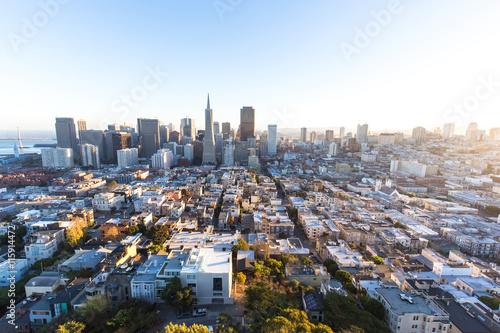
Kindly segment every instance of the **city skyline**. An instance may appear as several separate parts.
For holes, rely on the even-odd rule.
[[[474,121],[487,130],[500,124],[498,112],[500,105],[498,59],[500,51],[492,41],[500,27],[495,16],[500,4],[489,0],[478,6],[465,2],[397,2],[393,4],[381,1],[365,2],[354,5],[322,1],[315,4],[241,2],[221,13],[211,1],[195,7],[186,3],[155,3],[151,7],[125,0],[120,7],[91,1],[83,3],[60,4],[53,16],[39,4],[3,2],[5,9],[0,15],[4,24],[0,32],[5,37],[0,45],[1,92],[0,108],[7,111],[3,118],[2,129],[53,129],[52,121],[56,116],[87,120],[87,128],[102,129],[105,123],[134,124],[137,118],[155,118],[167,122],[177,123],[181,115],[187,114],[200,121],[204,116],[198,105],[208,90],[216,97],[216,121],[238,123],[239,109],[249,104],[257,110],[256,130],[264,130],[269,123],[277,123],[279,128],[321,127],[325,126],[355,128],[358,123],[369,123],[372,130],[411,129],[416,126],[432,129],[453,121],[458,134]],[[33,17],[49,16],[48,21],[27,35],[28,26],[34,24]],[[81,17],[92,16],[95,26],[88,27]],[[114,30],[107,29],[109,17],[113,17]],[[205,81],[215,77],[210,86]]]

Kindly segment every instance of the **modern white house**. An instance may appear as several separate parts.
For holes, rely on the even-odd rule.
[[[65,240],[65,236],[63,228],[58,230],[54,230],[40,231],[35,233],[28,238],[28,243],[25,245],[26,257],[29,267],[38,260],[52,257],[54,253],[57,249],[59,244]]]
[[[103,193],[95,196],[92,200],[92,205],[95,210],[102,211],[110,211],[114,208],[116,209],[120,209],[122,205],[122,196],[114,193]]]

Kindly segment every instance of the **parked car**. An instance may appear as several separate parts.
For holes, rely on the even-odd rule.
[[[207,309],[205,308],[199,308],[201,309],[194,310],[192,315],[194,316],[192,317],[199,317],[207,315]]]
[[[177,315],[177,319],[190,318],[191,316],[191,312],[181,312],[183,313],[178,313]]]

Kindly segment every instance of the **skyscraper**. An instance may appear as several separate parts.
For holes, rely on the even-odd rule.
[[[100,164],[99,149],[97,146],[90,144],[84,144],[80,146],[81,148],[81,165],[84,167],[91,167],[94,169],[100,169]]]
[[[221,125],[221,131],[223,135],[223,139],[226,140],[231,136],[231,127],[229,122],[223,122]]]
[[[453,123],[445,123],[443,127],[443,138],[446,139],[453,138],[454,136],[455,124]]]
[[[273,155],[277,153],[277,125],[268,125],[268,130],[267,139],[268,143],[267,147],[267,151],[269,155]]]
[[[234,146],[234,140],[231,138],[223,142],[223,162],[222,162],[224,166],[233,166],[234,164],[235,155]]]
[[[99,156],[101,162],[105,162],[107,153],[106,149],[104,132],[101,130],[83,130],[80,134],[80,144],[90,144],[98,147]]]
[[[220,133],[220,126],[219,122],[214,122],[213,124],[214,132],[214,136],[215,136]]]
[[[192,137],[194,141],[196,136],[196,132],[195,123],[194,119],[187,117],[181,119],[180,132],[180,137],[184,136],[188,137]]]
[[[339,136],[341,140],[345,135],[345,127],[340,127],[339,132]]]
[[[202,164],[216,164],[215,147],[213,125],[213,112],[210,106],[209,96],[208,94],[207,103],[207,107],[205,111],[205,133],[203,141],[204,143]]]
[[[367,143],[368,141],[368,124],[360,125],[359,123],[357,129],[356,142],[359,143]]]
[[[325,140],[328,141],[333,141],[334,135],[334,131],[332,130],[326,130],[325,133]]]
[[[469,140],[475,140],[477,135],[478,126],[477,122],[472,122],[470,123],[469,124],[466,133],[466,139]]]
[[[416,127],[415,129],[414,127],[412,134],[412,138],[415,139],[417,144],[423,143],[425,141],[426,137],[426,129],[423,127]]]
[[[58,147],[63,148],[72,148],[74,154],[78,154],[77,145],[78,144],[77,139],[75,125],[73,118],[56,118],[56,122],[55,124]]]
[[[160,149],[160,136],[159,119],[152,119],[138,118],[138,128],[139,140],[143,157],[149,158],[154,154]]]
[[[250,137],[254,137],[255,135],[255,111],[253,107],[243,107],[240,111],[240,141],[246,141]]]
[[[302,129],[301,127],[300,141],[303,142],[307,142],[307,128],[303,127]]]
[[[81,132],[85,130],[87,130],[86,121],[82,119],[78,120],[77,119],[78,136],[79,141],[80,139],[80,145],[81,143]]]

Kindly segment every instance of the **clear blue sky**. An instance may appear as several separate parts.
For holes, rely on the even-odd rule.
[[[195,119],[197,128],[204,128],[203,110],[206,104],[206,94],[210,93],[215,122],[229,121],[237,127],[240,107],[249,105],[255,107],[257,128],[263,128],[272,121],[280,127],[354,127],[358,122],[368,122],[371,130],[408,129],[421,125],[431,129],[451,120],[461,127],[475,120],[484,129],[500,125],[500,85],[491,87],[489,95],[480,78],[500,82],[499,1],[400,1],[390,16],[390,23],[377,26],[372,12],[392,9],[391,1],[218,0],[188,1],[135,1],[65,0],[52,17],[44,13],[40,3],[51,3],[57,0],[25,1],[0,0],[0,91],[1,129],[13,129],[18,125],[25,129],[53,129],[56,115],[87,119],[88,128],[102,128],[103,124],[115,122],[136,125],[137,117],[156,117],[164,122],[179,126],[180,118],[188,114]],[[362,30],[374,26],[372,37],[347,61],[341,45],[356,46],[354,39],[358,28]],[[141,91],[145,78],[151,90],[132,108],[118,108],[122,95]],[[157,68],[167,74],[158,85],[148,78],[148,72]],[[454,104],[463,104],[464,100],[471,102],[470,112],[451,111]],[[36,33],[26,28],[32,23],[41,26]],[[225,5],[228,10],[222,13],[217,11],[216,4],[221,8]],[[481,98],[474,97],[478,88]]]

